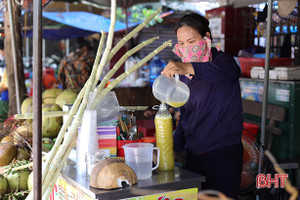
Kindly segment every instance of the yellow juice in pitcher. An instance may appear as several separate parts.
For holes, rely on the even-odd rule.
[[[186,103],[184,102],[170,102],[170,104],[171,106],[176,108],[181,107]]]
[[[167,171],[172,170],[174,169],[174,165],[173,144],[173,132],[172,117],[171,115],[166,109],[161,112],[160,113],[161,109],[160,107],[160,111],[156,114],[155,119],[156,140],[156,145],[160,150],[160,155],[158,171]]]

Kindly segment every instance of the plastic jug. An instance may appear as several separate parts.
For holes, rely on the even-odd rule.
[[[152,175],[152,171],[158,168],[159,164],[159,160],[160,152],[159,148],[155,147],[153,147],[153,144],[149,143],[131,143],[123,146],[125,154],[125,163],[132,168],[135,173],[136,173],[138,180],[149,179]],[[152,169],[153,154],[153,150],[157,150],[157,162],[156,166]]]
[[[174,107],[180,107],[184,105],[188,100],[190,96],[190,91],[187,85],[179,80],[179,75],[177,74],[176,73],[175,77],[169,77],[162,75],[156,78],[153,84],[152,91],[155,98]]]

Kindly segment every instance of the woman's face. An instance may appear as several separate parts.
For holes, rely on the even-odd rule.
[[[181,26],[177,31],[177,36],[179,48],[184,48],[198,44],[202,38],[198,31],[197,31],[191,27],[187,26]]]

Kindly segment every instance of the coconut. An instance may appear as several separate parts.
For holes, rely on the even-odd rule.
[[[33,99],[29,97],[27,98],[22,102],[21,109],[21,113],[23,114],[28,113],[32,113],[33,109]]]
[[[57,136],[61,128],[63,122],[63,118],[61,117],[53,117],[47,118],[49,117],[43,117],[42,120],[42,137],[46,137],[53,138]],[[42,112],[59,111],[61,111],[61,108],[56,104],[43,104],[42,108]]]
[[[16,191],[27,190],[28,188],[27,181],[28,183],[28,177],[30,173],[30,171],[28,170],[21,170],[19,171],[14,171],[9,174],[6,176],[8,183],[10,191]]]
[[[21,135],[22,136],[28,138],[28,137],[32,137],[33,129],[32,124],[24,124],[26,125],[19,126],[15,131]]]
[[[5,166],[9,164],[10,164],[10,162],[14,159],[17,154],[17,150],[16,146],[12,143],[0,143],[0,166]]]
[[[122,183],[126,183],[128,185],[133,185],[137,183],[137,177],[135,173],[129,166],[122,162],[117,160],[112,160],[108,159],[100,162],[94,167],[91,173],[90,183],[90,187],[104,189],[108,189],[119,188],[123,187]]]
[[[57,88],[53,88],[51,89],[47,89],[43,92],[42,97],[44,105],[45,104],[55,104],[56,98],[60,95],[58,94],[62,93],[62,90]]]
[[[2,195],[6,194],[7,190],[8,190],[8,186],[7,179],[2,175],[0,175],[0,195]]]
[[[1,141],[1,143],[14,143],[14,137],[11,135],[7,135],[9,136],[5,136]]]
[[[23,160],[28,160],[30,157],[30,152],[27,152],[29,151],[25,148],[19,147],[17,149],[17,153],[16,160],[22,161]]]
[[[73,104],[74,103],[76,99],[78,94],[78,90],[74,89],[68,89],[64,90],[56,99],[56,102],[55,103],[59,105],[62,109],[63,105],[69,104]]]

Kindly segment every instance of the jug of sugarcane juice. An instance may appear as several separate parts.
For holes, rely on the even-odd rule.
[[[160,150],[160,157],[158,169],[160,171],[166,171],[173,170],[174,168],[173,144],[173,132],[172,117],[170,113],[167,109],[166,104],[164,104],[164,103],[160,105],[159,110],[155,116],[155,120],[156,140],[156,145]]]

